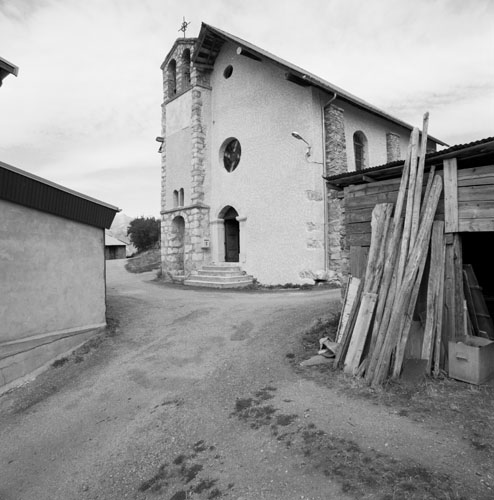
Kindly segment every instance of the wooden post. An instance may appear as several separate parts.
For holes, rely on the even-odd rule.
[[[464,317],[464,304],[463,273],[461,238],[459,233],[454,234],[453,247],[454,271],[454,288],[455,310],[456,311],[455,318],[455,338],[460,338],[465,336],[464,326],[465,322]]]
[[[443,165],[444,187],[445,231],[447,233],[457,233],[459,229],[458,226],[458,198],[457,175],[457,162],[456,158],[444,160]]]
[[[441,283],[441,275],[444,275],[444,221],[435,221],[433,225],[431,241],[431,255],[430,268],[427,291],[427,311],[422,350],[422,359],[427,360],[426,374],[430,374],[433,356],[433,349],[438,317],[437,310],[439,306],[439,287]]]
[[[441,342],[443,334],[443,319],[445,311],[444,304],[444,296],[445,258],[446,246],[444,243],[444,236],[443,239],[443,246],[441,250],[442,256],[442,270],[439,277],[439,289],[436,312],[436,330],[435,335],[434,358],[434,369],[433,373],[436,378],[439,376],[440,372],[441,348]]]

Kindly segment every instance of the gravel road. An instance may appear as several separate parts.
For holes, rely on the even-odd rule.
[[[32,384],[0,397],[0,500],[99,500],[142,499],[323,500],[355,498],[393,498],[380,495],[380,480],[392,492],[396,481],[413,493],[414,483],[426,484],[417,493],[396,498],[463,498],[455,495],[430,496],[420,493],[441,484],[434,474],[453,471],[461,481],[461,469],[473,470],[476,458],[455,437],[400,416],[388,409],[363,400],[353,399],[297,374],[286,355],[300,345],[300,333],[317,318],[338,310],[340,291],[323,288],[309,291],[286,290],[262,292],[203,290],[156,283],[153,273],[127,274],[121,261],[109,261],[107,269],[108,312],[116,331],[85,356],[72,356],[65,365],[49,371]],[[351,482],[368,485],[368,489],[355,489]],[[482,492],[468,498],[484,498]]]

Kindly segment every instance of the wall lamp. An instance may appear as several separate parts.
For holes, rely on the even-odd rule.
[[[160,143],[161,143],[161,144],[158,151],[160,153],[162,153],[162,150],[164,141],[164,137],[158,136],[157,138],[156,136],[156,141]]]
[[[306,157],[307,159],[311,156],[312,152],[311,150],[312,148],[308,141],[307,141],[297,132],[293,131],[291,134],[293,137],[304,142],[307,146]]]
[[[321,165],[324,163],[310,160],[309,159],[312,153],[312,148],[309,142],[302,137],[299,133],[294,131],[291,134],[293,137],[304,142],[307,146],[307,150],[305,155],[306,159],[307,162]]]

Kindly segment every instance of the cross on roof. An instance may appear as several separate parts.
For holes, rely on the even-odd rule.
[[[183,17],[183,21],[179,30],[177,31],[181,31],[183,32],[183,36],[185,39],[186,35],[186,32],[187,28],[190,23],[191,22],[186,22],[185,17]]]

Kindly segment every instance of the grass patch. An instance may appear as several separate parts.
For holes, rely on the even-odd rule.
[[[338,482],[343,492],[358,498],[367,498],[415,500],[430,500],[434,499],[463,500],[470,498],[461,494],[462,486],[451,476],[434,472],[410,460],[399,460],[370,448],[361,448],[358,443],[351,440],[328,435],[311,422],[306,422],[295,414],[287,415],[278,413],[278,409],[266,404],[262,396],[263,390],[255,392],[254,397],[248,397],[237,400],[233,415],[257,429],[266,425],[272,436],[287,447],[303,456],[306,466]],[[282,426],[284,433],[279,433]]]
[[[161,265],[161,257],[160,248],[154,248],[149,250],[139,253],[135,256],[128,259],[125,265],[125,269],[129,272],[134,273],[141,273],[159,269]]]

